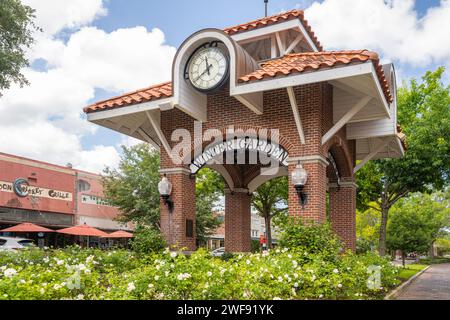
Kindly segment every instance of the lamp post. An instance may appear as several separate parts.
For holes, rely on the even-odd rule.
[[[161,180],[158,184],[158,190],[163,200],[165,205],[167,205],[168,208],[170,213],[172,212],[174,204],[170,197],[172,190],[172,186],[171,182],[167,179],[165,173]]]
[[[303,192],[304,186],[306,185],[307,181],[308,175],[307,171],[303,168],[301,164],[299,163],[294,170],[291,175],[292,182],[296,191],[303,209],[307,202],[308,195],[307,194]]]

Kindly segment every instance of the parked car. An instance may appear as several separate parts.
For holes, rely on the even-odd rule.
[[[215,257],[221,257],[225,252],[225,248],[223,247],[221,247],[216,249],[211,252],[211,255]]]
[[[31,247],[35,247],[33,240],[24,238],[8,237],[0,236],[0,250],[19,250],[26,249]]]

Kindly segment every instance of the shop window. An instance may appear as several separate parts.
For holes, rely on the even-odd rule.
[[[83,180],[79,179],[81,180],[78,180],[78,192],[82,192],[89,191],[91,188],[91,186],[87,181]]]

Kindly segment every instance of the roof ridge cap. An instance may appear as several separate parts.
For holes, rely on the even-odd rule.
[[[299,16],[303,16],[304,14],[304,10],[296,9],[290,9],[292,10],[285,11],[265,17],[257,18],[250,21],[241,23],[231,26],[222,29],[225,31],[228,30],[233,29],[242,25],[252,24],[253,23],[268,20],[285,15],[289,15],[296,14]]]
[[[284,57],[288,57],[303,56],[303,55],[308,56],[324,55],[339,54],[362,54],[367,56],[372,59],[377,60],[379,59],[379,55],[375,52],[370,50],[365,49],[362,49],[358,50],[335,50],[327,51],[309,52],[305,52],[293,53],[287,54],[281,57],[272,60],[281,59]]]

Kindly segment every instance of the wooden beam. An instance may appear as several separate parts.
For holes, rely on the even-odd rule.
[[[120,123],[114,122],[110,120],[106,119],[107,120],[103,120],[104,125],[109,128],[115,131],[120,131],[121,127],[122,129],[122,124]]]
[[[305,138],[304,131],[302,125],[301,118],[299,113],[298,106],[293,87],[287,87],[287,90],[291,106],[294,116],[295,121],[299,135],[301,143],[301,144],[305,144]]]
[[[277,49],[276,38],[277,37],[273,36],[271,38],[271,58],[273,59],[277,57]]]
[[[262,92],[260,93],[256,93],[241,95],[236,95],[234,96],[237,100],[243,104],[255,113],[259,115],[263,115],[263,96]]]
[[[139,128],[137,130],[138,133],[142,138],[144,140],[153,146],[156,150],[160,151],[160,147],[158,143],[148,134],[143,130],[143,129]]]
[[[169,157],[172,158],[172,155],[170,146],[163,132],[162,131],[158,122],[154,115],[148,111],[146,111],[147,118],[148,118],[161,143]]]
[[[372,98],[372,97],[369,96],[365,96],[358,101],[328,132],[323,136],[322,141],[322,146],[326,143],[343,127],[362,109],[369,103]]]
[[[275,34],[277,42],[280,55],[283,55],[285,51],[286,51],[284,38],[280,32],[278,32]]]
[[[303,36],[300,32],[294,40],[285,51],[284,54],[288,54],[291,53],[300,42],[303,38]]]
[[[138,120],[135,125],[131,128],[130,129],[130,135],[133,135],[147,120],[147,118],[146,117],[142,117],[139,122]]]
[[[374,150],[369,153],[363,160],[356,165],[353,171],[354,175],[355,174],[369,161],[377,154],[387,145],[392,141],[392,138],[384,138],[386,139],[380,141],[374,149]]]

